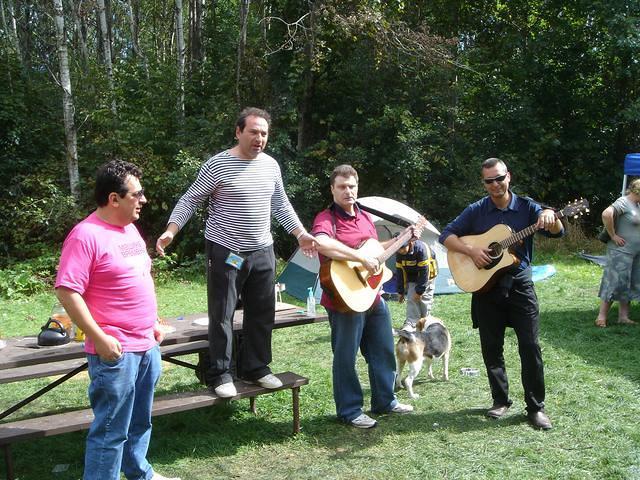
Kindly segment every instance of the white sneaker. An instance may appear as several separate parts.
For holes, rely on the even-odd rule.
[[[413,412],[414,408],[412,405],[402,404],[403,403],[398,403],[388,412],[391,413],[404,414],[408,413]]]
[[[350,422],[350,425],[357,428],[366,429],[372,428],[377,425],[377,421],[371,418],[367,414],[362,413],[357,417]]]
[[[276,389],[282,387],[283,385],[282,381],[274,375],[270,373],[258,379],[253,382],[264,388],[271,389]]]
[[[237,395],[237,391],[235,386],[233,382],[227,382],[215,387],[214,391],[217,396],[221,398],[229,398],[233,397]]]
[[[178,477],[166,477],[154,471],[154,475],[151,480],[182,480]]]

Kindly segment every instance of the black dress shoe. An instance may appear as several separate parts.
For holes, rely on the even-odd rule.
[[[509,405],[494,404],[487,412],[486,415],[491,418],[497,419],[502,417],[507,411],[509,409]]]
[[[544,411],[540,410],[535,412],[529,412],[527,416],[529,421],[532,425],[535,428],[544,430],[548,430],[552,428],[551,422],[549,418]]]

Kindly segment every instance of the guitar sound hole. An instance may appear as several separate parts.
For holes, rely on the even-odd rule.
[[[489,255],[491,259],[490,263],[483,268],[489,270],[499,263],[503,255],[503,248],[499,243],[495,242],[490,244],[488,248],[491,249]]]
[[[503,250],[502,246],[498,243],[493,243],[489,245],[490,252],[489,255],[493,260],[498,259],[502,257]]]

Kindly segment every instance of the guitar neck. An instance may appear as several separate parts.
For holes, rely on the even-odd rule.
[[[535,233],[537,229],[537,222],[531,225],[520,231],[515,233],[498,243],[505,249],[507,249],[531,235]],[[556,213],[556,218],[561,218],[564,216],[563,211],[561,211]]]
[[[396,240],[379,255],[376,257],[381,265],[384,263],[412,237],[412,231],[405,231],[396,238]]]

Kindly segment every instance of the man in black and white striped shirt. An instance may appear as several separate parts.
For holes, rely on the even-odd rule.
[[[268,366],[271,361],[271,336],[275,315],[275,259],[272,236],[270,231],[271,217],[275,217],[288,233],[295,235],[301,248],[310,256],[315,252],[314,238],[307,233],[291,205],[285,191],[279,166],[275,159],[264,153],[268,138],[270,117],[266,111],[254,108],[245,108],[241,113],[236,124],[237,145],[216,155],[203,164],[196,180],[179,200],[170,216],[166,230],[157,240],[156,249],[160,255],[208,196],[210,200],[208,216],[205,229],[207,264],[210,366],[206,374],[207,383],[219,397],[234,397],[236,392],[230,370],[232,355],[232,321],[239,293],[243,298],[244,317],[243,342],[239,355],[241,376],[266,388],[278,388],[283,384],[272,374]]]

